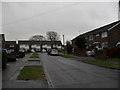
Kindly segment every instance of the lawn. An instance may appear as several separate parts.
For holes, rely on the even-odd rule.
[[[117,64],[110,62],[99,60],[82,60],[82,62],[93,64],[100,66],[112,68],[120,69],[120,64]]]
[[[17,78],[17,80],[45,80],[45,75],[43,69],[43,67],[41,66],[24,66],[24,67],[21,71]]]
[[[27,60],[30,62],[40,62],[40,60]]]

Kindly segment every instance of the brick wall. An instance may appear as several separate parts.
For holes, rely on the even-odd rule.
[[[74,54],[78,56],[86,56],[86,53],[85,55],[86,51],[87,50],[83,49],[75,48],[74,50]]]

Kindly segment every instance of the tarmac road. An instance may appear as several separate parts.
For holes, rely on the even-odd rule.
[[[42,54],[40,54],[41,59],[45,70],[48,78],[53,88],[118,88],[118,70],[105,68],[89,64],[85,63],[83,63],[74,59],[64,58],[60,56],[51,56],[44,53]]]

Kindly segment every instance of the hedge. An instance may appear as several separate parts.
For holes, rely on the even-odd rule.
[[[5,50],[2,50],[2,69],[5,69],[7,65],[7,55]]]
[[[107,56],[116,58],[120,58],[120,47],[110,47],[112,48],[107,48]]]

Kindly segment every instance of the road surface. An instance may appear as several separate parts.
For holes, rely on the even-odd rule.
[[[45,71],[47,72],[47,76],[49,79],[53,88],[118,88],[118,70],[105,68],[89,64],[78,61],[74,59],[64,58],[60,56],[51,56],[44,53],[42,54],[40,54],[41,59],[44,66]]]

